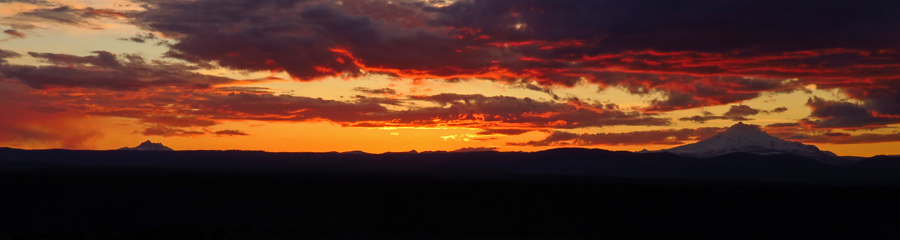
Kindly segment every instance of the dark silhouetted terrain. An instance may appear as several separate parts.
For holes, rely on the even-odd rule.
[[[792,155],[760,155],[737,153],[711,158],[688,158],[666,153],[637,153],[582,149],[557,149],[532,153],[479,152],[463,153],[399,153],[391,154],[273,153],[241,151],[177,151],[173,152],[34,150],[0,149],[0,239],[898,239],[900,230],[900,158],[883,156],[835,166]]]

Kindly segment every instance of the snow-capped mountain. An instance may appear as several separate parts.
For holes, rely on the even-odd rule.
[[[824,162],[835,163],[843,161],[842,159],[833,153],[819,150],[816,146],[783,140],[768,134],[761,130],[759,126],[755,125],[750,125],[739,122],[722,132],[707,139],[698,142],[669,149],[663,151],[685,156],[696,157],[712,157],[730,153],[741,152],[753,153],[762,155],[781,154],[790,154],[812,158]]]
[[[145,151],[174,151],[174,150],[168,147],[167,147],[160,143],[154,143],[148,140],[139,145],[139,146],[131,148],[127,147],[124,147],[118,150],[126,150]]]

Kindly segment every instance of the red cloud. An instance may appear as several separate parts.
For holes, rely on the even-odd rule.
[[[853,103],[845,102],[828,101],[817,97],[808,99],[807,104],[812,110],[809,118],[801,120],[801,124],[813,128],[840,128],[849,129],[864,128],[883,127],[889,124],[900,123],[900,117],[890,116],[880,116],[866,109],[862,106]]]
[[[635,145],[648,145],[652,144],[663,145],[673,145],[684,144],[688,141],[702,140],[714,135],[724,128],[699,128],[697,129],[682,129],[678,130],[674,129],[663,130],[641,131],[618,133],[607,133],[577,134],[559,131],[555,131],[542,140],[519,143],[507,143],[508,145],[517,146],[592,146],[601,145],[612,146]]]
[[[263,71],[285,71],[297,80],[311,80],[329,76],[349,77],[377,73],[412,79],[450,79],[483,78],[506,82],[531,79],[545,85],[573,86],[583,79],[602,86],[622,86],[636,93],[662,92],[667,97],[653,101],[647,111],[658,112],[734,103],[755,98],[764,92],[789,91],[808,84],[851,80],[858,82],[900,78],[899,45],[894,41],[886,41],[882,31],[862,31],[877,38],[822,38],[818,35],[805,35],[783,27],[797,22],[783,21],[765,28],[742,21],[730,23],[744,30],[737,33],[725,34],[707,29],[675,29],[670,26],[714,26],[725,20],[694,22],[707,16],[686,17],[674,13],[649,11],[658,14],[674,14],[669,22],[658,22],[651,17],[645,22],[626,21],[633,18],[619,10],[578,1],[562,5],[546,2],[512,3],[460,2],[440,8],[402,1],[393,4],[367,1],[351,1],[341,4],[314,2],[305,3],[253,2],[253,8],[240,8],[241,4],[223,4],[213,1],[187,2],[153,2],[153,7],[137,16],[135,21],[148,28],[177,38],[170,56],[202,64],[215,64],[238,70]],[[762,22],[774,21],[721,6],[706,6],[721,9],[703,14],[729,13]],[[874,29],[895,29],[879,21],[854,15]],[[807,30],[831,36],[843,36],[820,26],[802,26]],[[794,8],[786,8],[782,10],[827,21],[831,18],[807,13]],[[626,31],[605,24],[617,22],[649,31]],[[590,18],[562,13],[569,11],[594,11]],[[631,7],[632,14],[646,14],[646,5]],[[529,9],[555,9],[559,11],[510,11],[525,6]],[[792,37],[766,38],[773,31]],[[693,40],[674,38],[689,33]],[[612,1],[623,6],[631,6],[632,2]],[[251,26],[244,24],[249,18],[255,23]],[[870,6],[873,12],[884,9]],[[786,7],[774,3],[773,8]],[[517,24],[529,27],[516,29]],[[853,10],[842,8],[835,11]]]

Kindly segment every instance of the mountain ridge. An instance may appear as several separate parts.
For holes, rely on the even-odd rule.
[[[174,150],[166,146],[161,143],[154,143],[149,140],[148,140],[133,148],[125,147],[118,149],[119,150],[143,151],[174,151]]]

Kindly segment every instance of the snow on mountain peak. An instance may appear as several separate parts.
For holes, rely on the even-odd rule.
[[[154,143],[148,140],[133,148],[125,147],[124,147],[118,150],[128,150],[147,151],[174,151],[174,150],[168,147],[167,147],[160,143]]]
[[[751,125],[740,122],[707,139],[693,143],[669,149],[664,151],[674,153],[679,155],[695,157],[712,157],[737,152],[748,152],[762,155],[777,154],[790,154],[808,157],[824,161],[830,162],[837,157],[833,153],[819,150],[817,147],[796,142],[786,141],[768,134],[760,129],[759,125]]]

